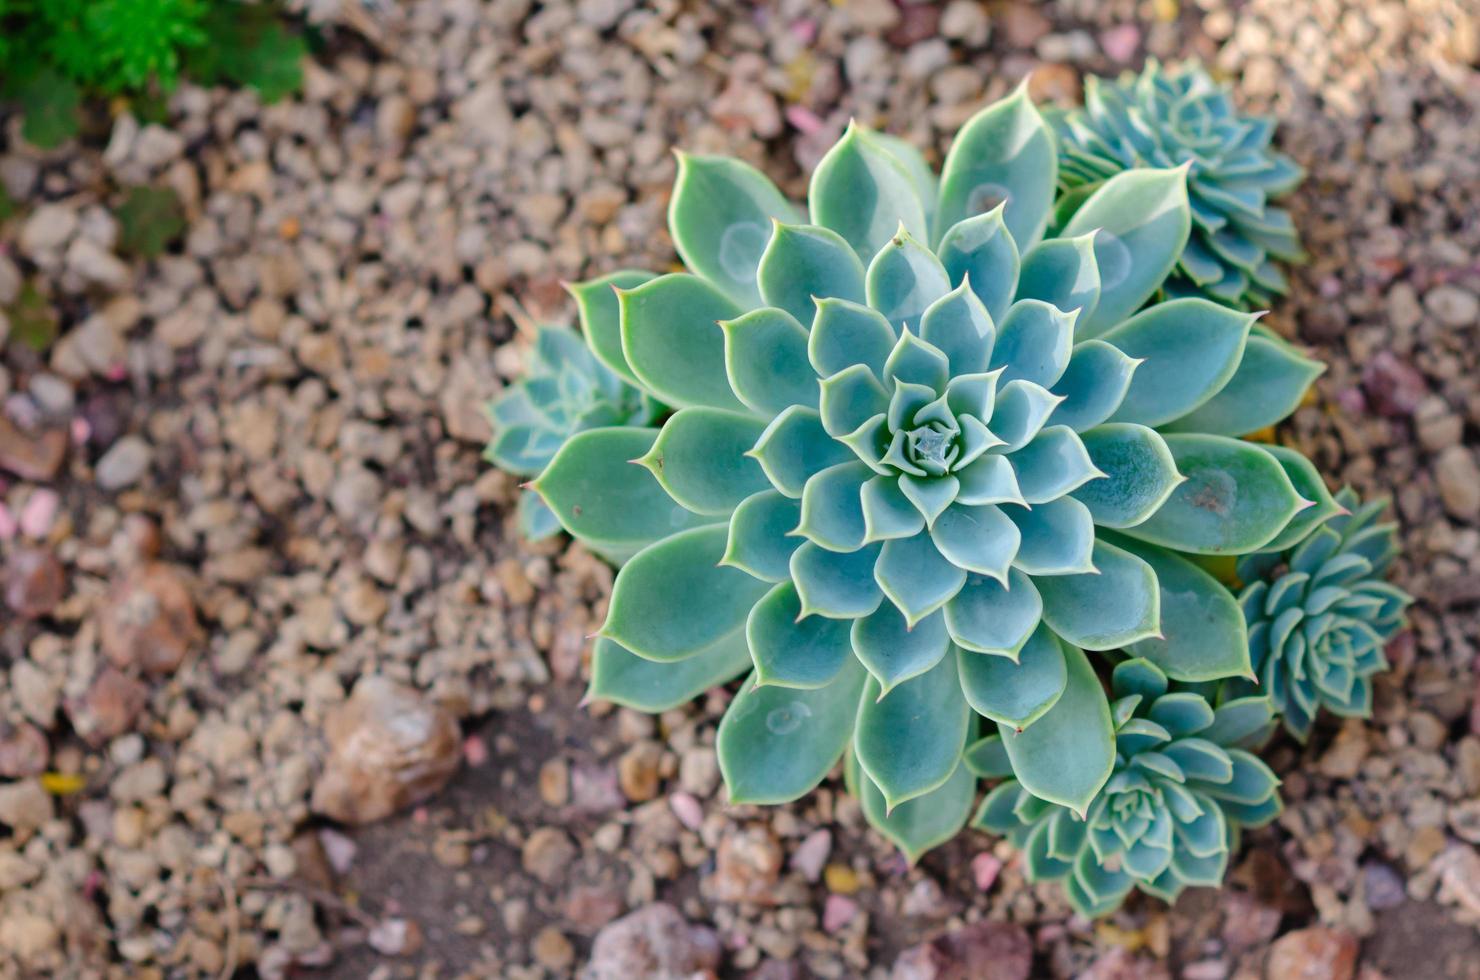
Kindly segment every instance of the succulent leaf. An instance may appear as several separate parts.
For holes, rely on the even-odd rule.
[[[1079,339],[1091,339],[1120,323],[1145,303],[1161,286],[1182,253],[1188,238],[1191,221],[1184,170],[1180,168],[1163,170],[1143,169],[1117,174],[1092,193],[1059,233],[1066,238],[1093,233],[1095,257],[1100,279],[1099,303],[1078,323]]]
[[[1144,521],[1123,531],[1130,536],[1176,550],[1200,554],[1241,554],[1259,549],[1275,537],[1302,508],[1311,504],[1299,495],[1285,470],[1271,453],[1255,445],[1219,436],[1175,434],[1164,437],[1180,472],[1186,477],[1160,509]]]
[[[1250,337],[1236,372],[1214,396],[1192,411],[1169,422],[1164,429],[1171,432],[1183,431],[1242,436],[1285,420],[1300,405],[1310,386],[1324,370],[1324,365],[1301,355],[1286,343],[1256,333]]]
[[[647,470],[631,463],[651,449],[659,432],[649,428],[615,427],[590,430],[571,437],[532,485],[568,532],[597,551],[628,555],[679,530],[696,527],[707,521],[675,502]]]
[[[812,176],[807,197],[812,223],[832,229],[851,245],[863,261],[871,259],[894,238],[901,227],[913,237],[925,237],[928,233],[924,208],[914,178],[877,134],[854,121],[818,164]]]
[[[627,362],[621,348],[619,290],[630,289],[656,278],[656,274],[640,270],[620,270],[591,280],[567,285],[566,289],[576,301],[581,330],[592,353],[601,363],[632,385],[640,384]]]
[[[756,684],[803,689],[815,689],[831,683],[847,665],[852,653],[848,622],[819,616],[803,617],[795,585],[782,581],[751,608],[746,627],[746,636],[756,671]]]
[[[943,165],[937,226],[946,230],[966,219],[1002,205],[1005,227],[1023,250],[1037,244],[1046,227],[1053,198],[1057,164],[1054,139],[1049,126],[1028,97],[1025,84],[1007,98],[983,109],[970,119],[957,135]]]
[[[1021,784],[1038,798],[1082,813],[1110,776],[1115,760],[1115,743],[1108,703],[1084,652],[1071,647],[1063,648],[1067,676],[1062,694],[1037,721],[1020,731],[999,723],[998,729],[1013,770]]]
[[[767,585],[738,570],[720,565],[728,536],[725,525],[713,525],[680,532],[645,548],[621,568],[614,583],[608,615],[600,633],[640,656],[657,661],[677,661],[693,655],[742,628],[751,608],[767,590]],[[674,606],[683,606],[686,615],[674,615]]]
[[[1140,361],[1125,397],[1111,420],[1159,426],[1188,414],[1218,393],[1236,373],[1254,317],[1196,298],[1173,300],[1150,307],[1103,335],[1103,339],[1121,349],[1127,355]]]
[[[859,706],[853,748],[863,772],[876,785],[890,809],[942,786],[957,769],[972,715],[963,694],[955,657],[943,656],[933,668],[884,692],[876,677],[867,679]],[[902,744],[910,747],[908,752],[897,751]]]
[[[855,756],[850,754],[847,764],[848,786],[857,798],[869,824],[902,851],[911,864],[915,864],[924,853],[954,837],[970,818],[975,795],[975,781],[965,765],[959,764],[945,783],[930,792],[890,808],[882,792],[858,764]]]
[[[1020,256],[1018,246],[1003,219],[1005,202],[987,212],[964,218],[949,228],[941,239],[937,252],[953,286],[968,285],[982,302],[994,323],[1000,322],[1010,306],[1016,292],[1020,269]]]
[[[710,688],[728,682],[750,668],[751,655],[743,634],[731,633],[694,655],[673,663],[660,663],[635,655],[614,641],[603,637],[596,640],[592,655],[591,679],[586,697],[591,700],[605,700],[636,710],[653,713],[662,712],[686,703]]]
[[[772,417],[794,404],[815,409],[819,396],[818,378],[806,360],[808,332],[790,313],[773,307],[764,307],[719,324],[723,331],[726,373],[732,390],[745,405],[762,417]]]
[[[756,306],[762,297],[757,282],[757,267],[771,237],[772,221],[795,221],[796,211],[770,180],[749,164],[726,157],[678,154],[678,172],[668,214],[670,235],[686,266],[716,286],[736,302],[746,306]]]
[[[675,272],[619,293],[622,351],[639,381],[660,400],[677,407],[701,406],[738,410],[746,408],[730,389],[725,368],[725,343],[719,322],[735,318],[741,311],[725,294],[702,278]]]
[[[843,238],[831,229],[812,225],[788,225],[777,222],[757,270],[761,299],[768,306],[782,308],[802,325],[813,326],[818,300],[825,298],[836,301],[861,304],[865,301],[864,282],[865,269],[857,254]]]
[[[988,719],[1016,729],[1024,729],[1044,715],[1063,694],[1067,683],[1067,668],[1062,646],[1048,629],[1040,625],[1013,660],[1006,657],[956,649],[963,693],[973,709]]]
[[[1159,631],[1160,598],[1155,573],[1145,561],[1104,541],[1096,541],[1093,552],[1094,574],[1045,576],[1035,580],[1043,601],[1043,619],[1058,635],[1071,644],[1085,649],[1106,650],[1127,645],[1154,635]]]
[[[716,753],[731,803],[782,803],[797,799],[816,787],[841,757],[852,737],[859,698],[866,674],[856,661],[848,660],[830,684],[811,690],[766,685],[758,686],[754,677],[747,681],[726,712],[716,737]]]

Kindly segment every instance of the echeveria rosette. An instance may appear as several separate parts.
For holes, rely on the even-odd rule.
[[[619,572],[593,657],[592,695],[650,711],[667,709],[753,667],[718,731],[718,758],[733,801],[779,804],[806,794],[846,754],[848,775],[870,821],[913,856],[961,828],[975,793],[961,753],[984,719],[996,724],[1021,782],[1042,798],[1080,809],[1102,788],[1115,760],[1110,707],[1084,651],[1126,648],[1186,682],[1249,674],[1245,622],[1231,594],[1179,553],[1236,555],[1270,543],[1307,507],[1298,467],[1234,436],[1271,424],[1294,409],[1311,378],[1291,356],[1248,369],[1253,318],[1198,298],[1146,306],[1176,262],[1190,229],[1184,170],[1140,170],[1107,180],[1054,238],[1044,239],[1056,181],[1053,136],[1022,90],[971,119],[954,143],[938,183],[914,150],[855,124],[820,163],[808,193],[809,224],[763,175],[737,160],[682,156],[669,227],[690,273],[577,287],[588,346],[609,367],[676,411],[658,431],[627,426],[587,431],[570,439],[534,484],[568,531],[583,541],[636,554]],[[1062,704],[1073,726],[1045,726],[1040,719]]]
[[[1269,203],[1297,187],[1305,172],[1286,155],[1269,147],[1276,125],[1272,117],[1239,113],[1226,86],[1216,83],[1201,65],[1192,61],[1170,71],[1151,58],[1140,74],[1126,73],[1117,81],[1087,77],[1084,108],[1054,114],[1060,149],[1059,181],[1067,192],[1061,207],[1066,211],[1099,183],[1130,168],[1190,165],[1187,182],[1194,231],[1166,288],[1169,295],[1203,295],[1239,308],[1268,307],[1274,297],[1287,291],[1287,282],[1275,260],[1298,261],[1305,258],[1289,213]]]
[[[1387,501],[1360,503],[1348,487],[1334,497],[1344,510],[1313,530],[1292,547],[1245,556],[1237,564],[1238,577],[1245,584],[1239,600],[1247,620],[1252,664],[1260,689],[1272,699],[1287,731],[1304,742],[1321,707],[1343,717],[1368,717],[1372,704],[1372,676],[1388,667],[1384,651],[1387,642],[1405,625],[1405,610],[1413,598],[1384,579],[1398,551],[1395,523],[1379,522]],[[1245,682],[1231,682],[1231,690],[1253,687]]]
[[[1000,736],[992,736],[972,745],[965,762],[974,775],[1003,780],[983,800],[972,826],[1007,837],[1025,854],[1025,868],[1030,881],[1060,881],[1073,910],[1089,918],[1110,913],[1136,888],[1171,903],[1188,886],[1219,886],[1242,828],[1263,826],[1281,811],[1277,777],[1249,749],[1261,743],[1274,723],[1273,709],[1267,696],[1240,697],[1213,707],[1200,692],[1170,683],[1165,673],[1145,659],[1134,658],[1116,665],[1112,677],[1115,760],[1111,777],[1083,813],[1037,798],[1016,781]],[[1059,723],[1072,728],[1077,719],[1065,716]]]
[[[502,469],[519,476],[537,476],[571,435],[589,429],[621,425],[645,425],[657,418],[658,406],[639,390],[631,386],[594,358],[581,337],[566,329],[547,326],[538,329],[523,379],[489,403],[486,410],[494,432],[484,456]],[[561,530],[558,519],[535,493],[522,493],[518,507],[520,532],[529,540],[539,540]]]

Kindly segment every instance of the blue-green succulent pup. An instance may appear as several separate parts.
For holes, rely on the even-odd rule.
[[[1085,107],[1054,115],[1060,150],[1060,183],[1067,192],[1060,211],[1071,212],[1075,203],[1105,180],[1131,168],[1189,165],[1187,186],[1194,230],[1165,289],[1170,296],[1203,295],[1241,309],[1268,307],[1274,297],[1287,291],[1286,279],[1275,261],[1298,261],[1304,258],[1289,212],[1270,203],[1291,191],[1305,174],[1288,156],[1269,147],[1276,125],[1273,118],[1239,113],[1227,86],[1215,82],[1201,65],[1193,61],[1169,70],[1152,58],[1139,75],[1128,73],[1115,82],[1091,76],[1085,80]]]
[[[1113,775],[1083,813],[1036,798],[1010,777],[993,789],[982,803],[972,826],[1007,837],[1024,852],[1030,881],[1061,881],[1072,908],[1090,918],[1114,911],[1134,887],[1171,903],[1186,886],[1219,886],[1242,827],[1262,827],[1282,810],[1276,775],[1248,749],[1262,741],[1275,723],[1268,697],[1247,696],[1212,707],[1202,694],[1170,684],[1165,673],[1142,658],[1119,663],[1112,675],[1116,752]],[[973,771],[990,779],[1012,775],[1000,737],[992,736],[970,747],[966,762]]]
[[[1404,612],[1413,598],[1385,580],[1398,549],[1395,524],[1379,522],[1387,501],[1360,504],[1349,487],[1334,498],[1345,509],[1289,547],[1243,557],[1236,566],[1245,586],[1239,598],[1248,625],[1252,664],[1261,691],[1270,697],[1289,732],[1304,742],[1321,707],[1345,717],[1367,717],[1372,707],[1372,676],[1387,667],[1384,646],[1406,623]],[[1236,681],[1235,687],[1253,687]]]
[[[1057,179],[1054,135],[1022,89],[967,122],[936,177],[919,153],[896,139],[853,124],[813,173],[804,214],[758,171],[732,159],[681,155],[669,231],[689,272],[580,285],[583,333],[594,357],[631,385],[675,410],[659,430],[627,424],[585,430],[568,439],[532,484],[570,534],[609,555],[633,555],[620,570],[593,657],[592,696],[655,712],[683,703],[712,685],[748,675],[718,731],[718,757],[732,800],[777,804],[809,793],[841,758],[871,823],[913,855],[957,832],[970,816],[975,786],[961,753],[983,724],[997,729],[1019,782],[1043,800],[1081,810],[1101,791],[1115,764],[1116,740],[1110,705],[1085,652],[1124,648],[1184,683],[1249,675],[1246,625],[1233,595],[1181,553],[1237,555],[1263,547],[1331,500],[1309,464],[1234,438],[1285,418],[1310,384],[1309,360],[1251,336],[1254,318],[1196,297],[1149,305],[1182,255],[1192,223],[1184,168],[1134,170],[1107,179],[1047,238]]]

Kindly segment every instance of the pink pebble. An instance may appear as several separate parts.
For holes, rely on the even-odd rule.
[[[703,810],[701,805],[695,797],[689,793],[680,791],[670,795],[669,802],[671,809],[680,822],[688,829],[697,831],[703,823]]]
[[[810,44],[816,39],[818,28],[817,21],[804,19],[792,22],[789,26],[789,31],[796,39],[804,44]]]
[[[994,883],[1002,867],[1002,861],[990,853],[983,852],[977,855],[971,862],[971,868],[975,882],[979,890],[983,892],[989,891]]]
[[[816,132],[822,128],[824,124],[822,119],[811,110],[803,106],[797,105],[789,105],[784,111],[785,117],[790,124],[801,133],[808,135]]]
[[[822,918],[823,929],[829,933],[835,933],[852,921],[858,911],[858,904],[848,897],[836,894],[829,894],[825,902]]]
[[[75,417],[71,420],[70,429],[71,439],[75,445],[83,445],[87,443],[92,433],[92,427],[86,419],[81,417]]]
[[[120,361],[109,365],[104,374],[106,379],[115,382],[119,382],[127,379],[127,366],[124,362]]]
[[[14,538],[18,530],[18,525],[15,518],[8,507],[4,503],[0,503],[0,540],[10,540]]]
[[[318,833],[320,843],[331,866],[337,874],[346,874],[352,867],[357,850],[357,846],[351,838],[330,828],[322,828]]]
[[[1101,35],[1101,45],[1107,56],[1113,60],[1122,63],[1127,63],[1134,57],[1141,38],[1140,30],[1134,25],[1126,24],[1109,29]]]
[[[31,494],[20,514],[19,523],[20,531],[28,537],[35,539],[45,538],[53,526],[60,502],[57,493],[49,489],[38,489]]]
[[[481,737],[475,735],[467,737],[463,745],[463,755],[468,766],[473,767],[480,766],[489,760],[489,754],[486,743]]]

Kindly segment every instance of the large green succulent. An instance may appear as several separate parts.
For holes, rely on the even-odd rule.
[[[624,284],[598,302],[599,283],[579,288],[586,341],[598,361],[674,411],[659,430],[628,425],[586,430],[569,439],[533,483],[568,532],[606,553],[634,555],[620,570],[594,653],[591,695],[656,712],[749,671],[718,732],[718,757],[732,800],[769,803],[794,799],[813,789],[842,755],[869,820],[913,855],[956,832],[969,816],[975,784],[960,758],[983,718],[997,725],[1018,780],[1040,798],[1082,810],[1110,778],[1116,751],[1110,706],[1083,651],[1125,648],[1185,682],[1250,674],[1246,628],[1232,595],[1180,554],[1241,554],[1264,546],[1331,500],[1310,465],[1231,437],[1277,422],[1296,407],[1313,373],[1288,347],[1251,340],[1253,317],[1195,298],[1142,307],[1163,287],[1190,234],[1184,169],[1138,170],[1109,178],[1047,239],[1058,165],[1052,132],[1022,91],[974,116],[955,140],[938,181],[916,150],[855,124],[822,160],[811,180],[806,221],[768,179],[742,162],[683,156],[668,223],[689,272]],[[1056,705],[1069,724],[1043,722]]]
[[[537,332],[523,381],[511,386],[486,407],[494,433],[485,453],[486,458],[509,473],[533,477],[541,472],[571,435],[592,428],[620,425],[646,425],[656,418],[659,406],[593,357],[579,336],[567,329],[541,326]],[[559,521],[536,493],[521,494],[518,513],[521,533],[530,541],[547,537],[560,529]],[[590,297],[578,286],[577,299],[583,302],[602,302],[606,296]],[[619,276],[617,281],[638,282],[646,276]]]
[[[1066,211],[1105,180],[1130,168],[1189,165],[1188,188],[1194,231],[1166,288],[1170,295],[1203,295],[1240,308],[1267,307],[1275,295],[1286,293],[1287,283],[1275,260],[1298,261],[1304,257],[1289,212],[1269,204],[1296,187],[1304,171],[1285,154],[1269,148],[1276,124],[1273,118],[1239,113],[1226,86],[1216,83],[1201,65],[1192,61],[1170,71],[1151,58],[1139,75],[1128,73],[1116,81],[1087,77],[1084,107],[1054,116],[1060,147],[1060,182],[1068,192],[1062,206]]]
[[[1088,918],[1114,911],[1134,887],[1170,902],[1187,886],[1219,886],[1242,827],[1264,826],[1279,814],[1278,778],[1248,748],[1262,742],[1276,722],[1267,696],[1243,697],[1212,707],[1200,692],[1171,685],[1165,673],[1145,659],[1129,659],[1116,666],[1112,676],[1116,753],[1113,775],[1083,813],[1036,798],[1011,777],[988,793],[972,825],[1005,836],[1024,852],[1030,881],[1060,881],[1073,909]],[[1010,777],[1013,772],[1001,738],[993,735],[971,747],[966,760],[973,772],[989,778]]]
[[[1344,509],[1291,546],[1245,556],[1236,567],[1245,586],[1239,598],[1247,621],[1252,662],[1259,689],[1272,699],[1288,731],[1304,742],[1321,706],[1340,716],[1367,717],[1372,707],[1372,675],[1386,668],[1385,645],[1405,624],[1404,611],[1413,598],[1384,579],[1397,553],[1396,524],[1379,522],[1387,501],[1359,504],[1355,494],[1347,487],[1334,498]],[[1233,688],[1249,687],[1248,682],[1234,682]]]

